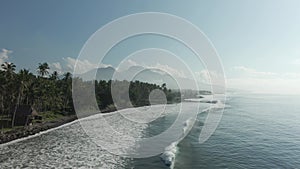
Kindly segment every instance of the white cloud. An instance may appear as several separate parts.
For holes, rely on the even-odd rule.
[[[129,69],[130,67],[135,66],[141,66],[139,64],[134,61],[130,59],[126,60],[124,60],[124,61],[120,63],[116,69],[117,71],[121,72]]]
[[[59,73],[69,72],[77,74],[81,74],[91,70],[94,69],[98,68],[107,67],[111,65],[101,64],[99,65],[95,63],[91,63],[90,61],[86,60],[81,60],[70,57],[65,57],[67,58],[62,58],[62,61],[60,62],[49,63],[50,69],[51,72],[56,71]],[[75,65],[76,63],[76,72],[74,72]]]
[[[81,60],[69,57],[64,58],[63,59],[65,62],[66,68],[67,66],[67,71],[73,72],[76,64],[76,74],[80,74],[84,73],[93,69],[107,67],[111,65],[93,63],[89,62],[91,61],[85,60]]]
[[[154,66],[149,66],[146,68],[153,69],[159,69],[165,72],[166,72],[172,76],[176,76],[178,77],[185,78],[186,76],[184,72],[175,68],[172,67],[168,65],[165,65],[158,63]]]
[[[137,63],[136,61],[129,59],[124,61],[118,66],[117,70],[120,72],[127,70],[131,67],[135,66],[139,66],[144,68],[145,69],[152,69],[154,72],[156,68],[157,69],[158,69],[165,73],[167,73],[173,76],[180,77],[186,77],[186,74],[182,71],[165,64],[155,63],[157,64],[148,65],[141,63]],[[162,73],[160,72],[156,71],[159,73]]]
[[[271,79],[253,78],[233,78],[227,80],[227,84],[229,88],[238,89],[255,92],[258,93],[263,93],[282,94],[300,94],[300,79],[291,79],[275,78]]]
[[[210,71],[210,72],[206,69],[204,69],[199,72],[195,72],[195,76],[199,82],[206,84],[220,85],[223,85],[223,79],[224,79],[226,78],[221,76],[224,76],[214,71]],[[214,84],[213,83],[212,81],[214,80]]]
[[[58,73],[62,73],[63,71],[63,69],[60,62],[56,62],[49,64],[51,72],[52,71],[57,71]]]
[[[277,74],[272,72],[268,72],[258,71],[254,69],[242,66],[237,66],[233,68],[235,70],[241,72],[239,73],[244,73],[248,76],[255,77],[266,77],[279,75]]]
[[[201,82],[206,84],[210,84],[211,82],[210,76],[208,71],[205,69],[199,72],[195,72],[195,75],[197,79]]]
[[[300,73],[278,73],[258,71],[254,69],[249,68],[242,66],[237,66],[239,67],[235,67],[232,69],[238,72],[242,72],[244,74],[240,74],[240,76],[232,78],[227,79],[227,84],[229,88],[239,89],[244,90],[246,90],[259,93],[263,93],[286,94],[300,94]]]
[[[3,63],[7,60],[8,60],[9,56],[9,53],[10,55],[13,51],[6,49],[3,48],[0,53],[0,65]]]
[[[157,62],[155,62],[151,64],[150,63],[138,62],[134,60],[129,59],[122,62],[117,69],[120,72],[127,70],[131,67],[133,66],[137,66],[141,67],[145,69],[149,69],[158,73],[166,73],[178,80],[179,83],[184,84],[184,88],[189,88],[196,89],[195,83],[202,87],[206,87],[212,85],[216,85],[222,86],[224,85],[223,81],[224,77],[216,72],[212,71],[209,74],[207,70],[203,70],[196,72],[190,72],[193,70],[190,70],[183,65],[177,64],[170,65],[168,64],[164,64]],[[212,84],[211,79],[212,78],[213,78],[215,83],[213,84]],[[160,71],[155,71],[157,70],[162,70]]]

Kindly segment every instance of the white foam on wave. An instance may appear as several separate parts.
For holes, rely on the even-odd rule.
[[[189,119],[184,122],[182,130],[183,130],[183,134],[181,138],[177,141],[172,143],[168,146],[165,149],[161,156],[160,156],[163,162],[172,169],[174,168],[174,166],[176,155],[178,150],[178,146],[177,146],[182,139],[184,138],[187,133],[193,126],[193,119]],[[211,106],[201,111],[204,112],[214,109],[223,109],[231,106],[226,104],[225,104],[220,100],[215,100],[218,101],[214,104],[208,103],[207,104],[211,104]],[[194,101],[196,102],[204,100],[202,99],[191,99],[188,101]],[[211,95],[209,98],[211,99]],[[208,97],[204,98],[207,99],[207,98]],[[205,104],[207,103],[203,103]]]
[[[168,146],[165,149],[161,156],[161,158],[168,167],[169,165],[172,169],[174,166],[175,159],[178,152],[178,144],[184,137],[190,129],[194,123],[193,124],[193,119],[188,119],[182,124],[182,128],[180,130],[182,129],[183,133],[182,137],[177,141],[172,143]],[[115,115],[121,111],[123,111],[123,113],[130,112],[134,109],[124,109],[118,111],[105,114],[98,114],[80,119],[63,125],[56,128],[53,128],[46,131],[41,132],[32,136],[31,136],[16,140],[0,145],[0,147],[6,145],[15,143],[24,140],[39,136],[40,135],[65,127],[78,122],[83,122],[85,121],[91,125],[97,122],[89,121],[96,118],[99,116],[103,116],[107,117],[111,116],[111,118],[107,118],[105,119],[109,121],[111,119],[114,123],[116,120]],[[135,134],[133,135],[138,138],[138,135],[142,135],[142,130],[145,130],[146,126],[144,125],[139,126],[141,125],[134,126],[126,124],[123,124],[125,123],[121,121],[117,121],[120,123],[115,124],[117,129],[121,129],[126,128],[125,125],[128,128],[133,128]],[[220,107],[224,106],[224,104],[220,101],[220,102],[215,104],[211,104],[211,106]],[[168,111],[161,115],[163,116],[167,115],[172,109],[168,109]],[[144,107],[140,109],[148,109],[148,107]],[[130,140],[125,144],[129,144],[131,142]],[[171,106],[170,104],[170,108],[175,106]],[[100,129],[104,130],[103,128]],[[212,107],[208,108],[209,109]]]
[[[168,166],[172,169],[174,168],[174,164],[176,156],[178,150],[178,146],[177,146],[180,141],[184,138],[188,131],[192,128],[193,124],[193,119],[189,118],[191,119],[186,120],[183,125],[183,133],[181,137],[178,141],[171,143],[170,145],[166,147],[164,151],[160,157],[164,163],[164,164]]]
[[[16,143],[29,139],[34,138],[39,136],[61,128],[63,128],[78,122],[85,120],[89,120],[94,119],[100,116],[104,116],[113,115],[119,113],[119,111],[123,111],[132,109],[134,108],[129,108],[127,109],[123,109],[121,110],[108,113],[100,113],[89,116],[83,118],[77,119],[71,122],[66,123],[57,127],[52,128],[39,132],[35,134],[31,135],[25,137],[10,141],[6,143],[0,144],[0,146],[5,146]]]
[[[174,163],[176,156],[177,150],[178,152],[178,146],[177,148],[178,141],[171,143],[170,145],[166,147],[162,155],[160,156],[165,165],[170,166],[170,168],[173,168],[174,167]]]
[[[217,100],[217,103],[213,104],[212,105],[210,108],[217,109],[222,109],[226,107],[226,105],[222,102],[219,100]]]
[[[62,128],[66,127],[75,123],[84,121],[88,121],[90,120],[99,118],[101,116],[110,116],[123,112],[127,111],[127,112],[131,111],[135,109],[147,109],[151,106],[142,106],[144,107],[133,108],[129,108],[123,109],[108,113],[100,113],[89,116],[82,118],[77,119],[71,122],[66,123],[57,127],[52,128],[39,132],[35,134],[24,137],[14,140],[10,141],[6,143],[0,144],[0,148],[2,146],[5,146],[20,142],[26,140],[37,137],[42,135],[59,129]],[[162,106],[160,105],[151,105],[152,107],[157,106]],[[173,105],[167,105],[170,107],[175,106]],[[167,114],[165,113],[162,116]]]
[[[193,122],[191,118],[187,120],[186,120],[184,124],[183,131],[183,136],[181,137],[183,137],[187,134],[187,130],[188,132],[192,126]]]

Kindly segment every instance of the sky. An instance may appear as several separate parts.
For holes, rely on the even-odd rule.
[[[244,90],[260,93],[300,94],[300,56],[300,1],[296,0],[232,0],[222,1],[218,0],[202,1],[198,0],[193,1],[165,0],[142,1],[138,0],[126,1],[102,1],[92,0],[88,1],[72,0],[47,0],[43,1],[35,0],[20,1],[14,0],[2,0],[0,7],[0,63],[7,61],[15,63],[18,69],[25,68],[35,72],[39,62],[48,62],[53,70],[58,70],[62,72],[71,71],[82,47],[92,34],[106,24],[120,17],[131,14],[143,12],[160,12],[172,14],[183,18],[197,26],[210,40],[217,50],[224,68],[228,88]],[[187,61],[189,66],[199,78],[204,78],[206,68],[188,59],[189,52],[184,50],[181,46],[162,37],[149,37],[144,36],[126,40],[127,45],[121,44],[107,55],[102,66],[107,65],[117,66],[118,62],[135,50],[145,47],[161,47],[183,56],[182,59]],[[90,67],[99,66],[85,60],[78,60],[81,64]],[[136,63],[130,60],[133,65],[146,63]],[[169,70],[176,69],[169,66]],[[144,61],[148,63],[151,59]]]

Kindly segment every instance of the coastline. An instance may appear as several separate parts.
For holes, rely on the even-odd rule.
[[[12,141],[37,134],[41,132],[61,126],[79,119],[78,118],[77,115],[71,115],[67,116],[64,116],[61,118],[54,121],[41,123],[33,124],[32,126],[28,126],[19,128],[11,129],[13,130],[5,131],[0,133],[0,145],[11,142]],[[100,109],[101,113],[99,114],[107,114],[118,111],[114,108],[106,108],[101,110]],[[141,107],[148,106],[150,105],[146,105],[142,106],[138,106],[136,107]],[[166,103],[169,104],[175,104],[175,102],[173,103]],[[121,110],[125,110],[123,109],[118,109]]]
[[[11,142],[12,141],[30,136],[37,134],[41,132],[46,131],[50,129],[56,128],[65,124],[70,123],[76,120],[78,120],[78,118],[76,114],[73,115],[63,116],[62,117],[55,120],[49,122],[37,123],[30,126],[14,128],[8,131],[1,131],[0,134],[0,145]],[[116,111],[116,109],[109,109],[107,108],[100,111],[104,114],[106,113],[110,113]]]
[[[16,128],[6,131],[0,133],[0,145],[1,145],[23,138],[35,135],[42,132],[55,128],[59,127],[72,122],[79,119],[78,118],[77,115],[71,115],[67,116],[63,116],[60,118],[50,122],[47,122],[34,124],[31,126]],[[102,109],[100,114],[104,114],[103,115],[115,112],[118,111],[114,108],[104,108],[106,109]],[[167,103],[170,104],[175,104],[173,103]],[[145,107],[143,106],[137,106],[140,107]],[[146,105],[144,106],[148,106],[150,105]]]
[[[58,127],[67,123],[69,123],[75,120],[77,120],[77,116],[75,115],[72,115],[68,116],[64,116],[54,121],[41,123],[34,124],[31,126],[16,128],[0,133],[0,144],[8,143],[8,142],[22,138],[37,134],[38,133],[54,128]]]

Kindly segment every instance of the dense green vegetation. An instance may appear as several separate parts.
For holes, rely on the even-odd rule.
[[[37,68],[37,75],[34,74],[26,69],[22,69],[18,72],[16,72],[16,66],[12,63],[5,62],[1,65],[0,76],[0,125],[3,120],[9,120],[12,128],[14,125],[14,119],[17,108],[20,105],[30,105],[38,112],[44,112],[50,120],[60,115],[54,115],[54,113],[58,113],[62,115],[70,115],[74,114],[74,110],[72,98],[72,80],[76,81],[76,83],[81,83],[81,87],[92,84],[95,85],[95,90],[98,106],[101,109],[112,109],[114,105],[111,94],[111,84],[113,83],[119,86],[125,86],[129,84],[129,94],[131,102],[134,106],[150,105],[148,98],[150,92],[155,89],[161,89],[166,94],[168,102],[180,101],[180,92],[173,92],[167,89],[166,84],[159,85],[146,83],[137,81],[133,82],[123,81],[103,81],[87,82],[77,78],[73,80],[71,73],[67,72],[60,76],[56,71],[50,74],[48,69],[50,69],[47,63],[40,63]],[[82,93],[83,96],[89,97],[88,93]]]
[[[12,63],[5,62],[5,63],[1,65],[2,70],[0,70],[0,88],[1,86],[0,95],[0,108],[1,118],[11,118],[11,126],[13,127],[14,123],[14,119],[17,108],[20,105],[30,105],[35,108],[39,112],[49,111],[56,112],[62,112],[73,113],[73,108],[71,94],[71,73],[65,73],[61,79],[56,71],[49,75],[49,67],[47,63],[39,64],[37,71],[38,75],[35,75],[28,70],[22,69],[17,73],[15,72],[16,66]]]

